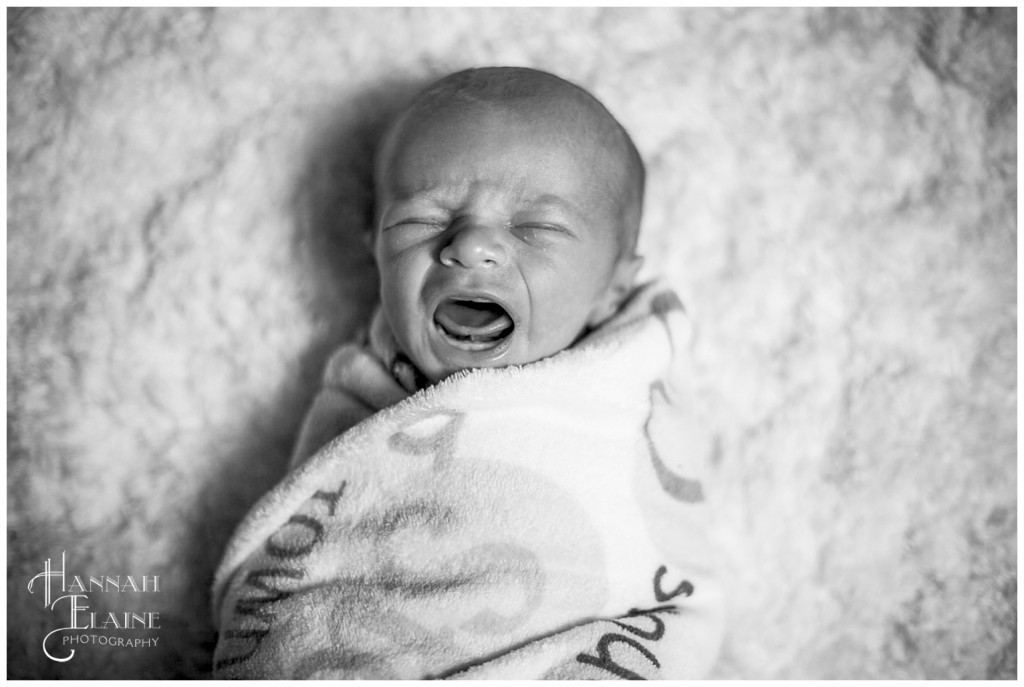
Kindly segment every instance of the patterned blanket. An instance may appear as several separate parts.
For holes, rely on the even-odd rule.
[[[639,289],[616,318],[572,348],[545,361],[522,367],[466,371],[370,416],[317,451],[256,505],[231,540],[214,584],[214,613],[220,628],[214,674],[234,678],[680,678],[704,676],[716,656],[723,623],[699,464],[705,446],[687,390],[682,350],[688,339],[688,324],[676,295],[656,283]]]

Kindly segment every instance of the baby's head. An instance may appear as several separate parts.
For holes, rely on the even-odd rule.
[[[591,94],[557,77],[531,69],[495,67],[460,71],[429,86],[399,117],[381,142],[375,173],[377,211],[374,232],[374,253],[380,274],[382,311],[402,349],[432,383],[463,369],[523,364],[542,359],[570,346],[580,335],[612,316],[631,286],[641,260],[634,254],[642,207],[645,168],[628,134]]]

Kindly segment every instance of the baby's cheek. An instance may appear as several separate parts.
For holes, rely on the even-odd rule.
[[[386,290],[393,300],[413,302],[417,300],[422,289],[423,275],[425,269],[424,258],[416,253],[408,251],[385,256],[378,264],[380,273],[382,292]]]
[[[532,362],[550,356],[567,348],[571,345],[583,328],[583,322],[581,317],[570,310],[553,310],[534,320],[529,337],[529,349],[527,353],[528,359],[520,362]]]
[[[385,317],[396,336],[400,339],[404,338],[404,333],[415,319],[415,312],[416,294],[407,278],[409,276],[400,271],[381,274],[381,304]]]

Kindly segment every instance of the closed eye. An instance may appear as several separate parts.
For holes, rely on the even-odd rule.
[[[447,225],[446,221],[436,218],[424,218],[414,217],[395,222],[385,227],[384,231],[403,227],[416,228],[445,228]]]
[[[543,223],[520,223],[513,226],[513,232],[522,239],[530,243],[534,243],[549,240],[556,240],[560,237],[570,237],[575,238],[574,234],[562,226],[558,225]]]

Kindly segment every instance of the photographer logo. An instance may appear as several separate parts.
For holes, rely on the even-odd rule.
[[[42,641],[43,652],[50,660],[64,663],[75,656],[75,645],[92,644],[126,648],[152,647],[157,645],[160,637],[150,636],[145,638],[118,636],[111,633],[118,630],[131,632],[156,630],[160,628],[159,611],[97,613],[90,610],[90,597],[96,594],[147,594],[160,592],[160,577],[156,575],[115,575],[72,575],[66,569],[66,552],[62,552],[57,566],[51,558],[46,560],[42,570],[27,583],[28,591],[33,594],[40,592],[44,607],[56,614],[66,624],[48,633]]]

